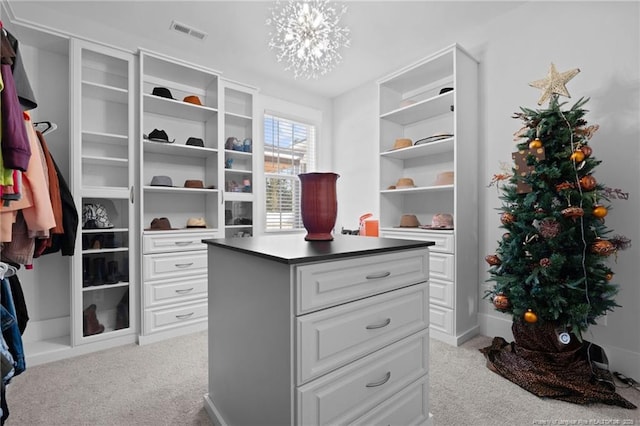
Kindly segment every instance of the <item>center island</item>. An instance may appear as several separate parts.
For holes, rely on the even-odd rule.
[[[208,245],[208,393],[204,396],[206,409],[215,425],[266,425],[409,424],[429,424],[428,396],[429,248],[434,242],[346,235],[337,235],[333,241],[305,241],[303,235],[279,235],[244,238],[208,239],[202,241]]]

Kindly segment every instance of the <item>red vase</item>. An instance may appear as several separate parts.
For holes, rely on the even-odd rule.
[[[297,175],[301,182],[301,213],[304,227],[308,231],[305,240],[309,241],[329,241],[333,240],[333,236],[332,232],[337,218],[337,205],[336,182],[339,175],[335,173],[329,172],[323,173],[318,172],[314,173],[306,173]]]

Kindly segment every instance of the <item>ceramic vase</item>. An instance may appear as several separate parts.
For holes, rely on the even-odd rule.
[[[297,175],[301,182],[301,213],[304,227],[308,231],[305,240],[309,241],[329,241],[333,240],[333,236],[332,232],[337,218],[337,205],[336,182],[339,176],[338,174],[330,172],[315,172],[313,173],[306,173]]]

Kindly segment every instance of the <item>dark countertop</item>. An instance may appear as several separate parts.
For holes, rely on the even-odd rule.
[[[422,248],[434,245],[433,241],[423,241],[387,238],[370,237],[347,235],[336,235],[333,241],[304,241],[304,233],[294,235],[279,235],[242,238],[206,239],[201,241],[207,244],[265,258],[287,264],[293,264],[329,260],[334,260],[367,254],[382,253],[408,249]]]

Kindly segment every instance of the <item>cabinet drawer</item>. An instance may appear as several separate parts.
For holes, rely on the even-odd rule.
[[[397,425],[409,426],[418,425],[427,425],[429,420],[429,387],[428,376],[424,376],[423,378],[412,384],[377,406],[363,417],[359,418],[354,422],[349,424],[352,426]]]
[[[428,327],[428,283],[416,285],[299,317],[296,324],[298,359],[297,383],[301,384],[403,338]]]
[[[177,277],[192,275],[206,275],[207,271],[207,251],[197,251],[193,252],[188,252],[170,253],[146,255],[143,256],[144,272],[144,281]]]
[[[442,306],[449,308],[453,308],[454,304],[454,283],[451,281],[443,281],[436,279],[431,278],[429,282],[429,291],[430,303]]]
[[[430,328],[449,334],[453,334],[454,320],[453,313],[452,309],[445,308],[439,306],[431,305],[429,309],[430,311],[429,318],[430,324]]]
[[[425,330],[408,338],[380,350],[370,355],[298,388],[297,393],[298,415],[297,424],[306,425],[323,425],[346,424],[361,417],[387,399],[419,378],[426,376],[428,369],[428,332]]]
[[[450,254],[438,253],[431,252],[430,255],[429,269],[430,269],[431,278],[437,278],[445,280],[454,280],[454,256]]]
[[[385,254],[296,267],[297,287],[297,313],[300,314],[343,303],[408,285],[419,283],[428,280],[429,274],[429,263],[427,251],[423,250],[417,250],[400,253]]]
[[[454,253],[454,239],[453,230],[434,231],[414,230],[385,230],[381,232],[381,236],[391,238],[395,238],[415,240],[426,241],[432,241],[436,244],[428,248],[432,251],[450,253]]]
[[[144,288],[145,302],[145,306],[153,306],[164,303],[173,303],[196,299],[197,298],[206,298],[208,290],[207,281],[207,274],[200,276],[188,277],[177,279],[146,282]]]
[[[169,234],[152,231],[155,233],[145,233],[143,236],[143,253],[155,253],[180,251],[201,250],[206,250],[206,245],[200,241],[203,239],[217,238],[217,232],[196,232],[174,233]]]
[[[208,305],[206,301],[161,309],[147,309],[144,313],[145,318],[144,327],[145,334],[151,333],[172,328],[181,327],[185,325],[199,322],[206,321],[208,312]]]

